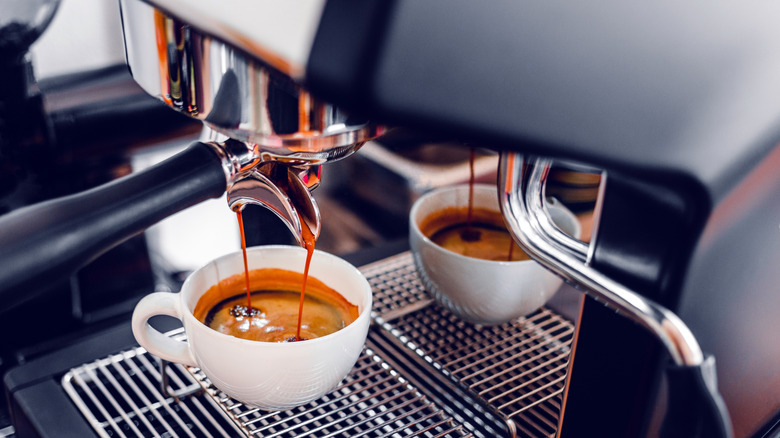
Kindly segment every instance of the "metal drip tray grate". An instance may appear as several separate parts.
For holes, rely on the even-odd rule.
[[[401,437],[456,437],[473,436],[455,422],[409,383],[371,350],[367,348],[359,359],[350,375],[342,385],[316,402],[286,411],[270,412],[246,406],[226,396],[212,386],[207,385],[208,391],[218,399],[227,413],[251,436],[274,437],[303,436],[332,437],[336,436]],[[207,380],[200,372],[195,372],[199,379]]]
[[[224,414],[212,397],[197,393],[178,400],[162,391],[159,361],[140,347],[91,362],[71,370],[62,377],[62,386],[99,435],[105,437],[143,436],[230,437],[242,433]],[[199,385],[183,367],[176,365],[165,367],[168,385],[168,393],[189,392],[193,389],[201,389]]]
[[[544,308],[510,323],[496,326],[481,326],[465,322],[430,300],[417,276],[410,253],[404,253],[387,260],[363,268],[375,292],[375,318],[397,343],[406,348],[423,363],[438,370],[443,378],[450,380],[506,421],[510,430],[523,436],[546,437],[556,433],[574,328],[572,323],[551,310]]]
[[[244,405],[224,395],[198,369],[172,364],[164,368],[170,386],[166,392],[160,389],[161,376],[157,360],[141,347],[71,369],[62,379],[63,387],[98,433],[103,437],[126,436],[233,436],[240,435],[266,437],[314,436],[321,437],[343,436],[368,437],[468,437],[472,435],[438,407],[370,349],[366,348],[350,374],[339,387],[318,401],[288,411],[268,412]],[[189,392],[202,388],[207,391],[176,398],[165,393]],[[170,335],[184,337],[178,330]]]

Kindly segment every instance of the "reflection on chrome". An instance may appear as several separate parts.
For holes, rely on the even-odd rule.
[[[690,330],[677,315],[660,305],[630,290],[600,273],[585,263],[588,252],[587,245],[575,241],[558,230],[550,220],[543,188],[545,177],[551,164],[549,160],[534,158],[527,160],[520,154],[503,153],[500,162],[499,196],[502,212],[511,233],[524,250],[541,264],[593,298],[644,327],[661,341],[677,365],[692,366],[700,365],[704,358],[701,348]]]

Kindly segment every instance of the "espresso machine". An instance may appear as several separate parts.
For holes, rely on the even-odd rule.
[[[452,320],[426,296],[403,254],[363,267],[379,298],[365,360],[393,373],[392,399],[402,399],[401,386],[425,400],[416,411],[397,414],[390,400],[372,405],[375,395],[354,395],[361,410],[344,414],[351,434],[373,436],[716,436],[769,437],[779,434],[780,384],[776,377],[780,351],[771,335],[776,331],[778,239],[780,103],[777,99],[780,31],[772,20],[780,10],[774,5],[733,6],[660,3],[640,6],[612,2],[596,5],[521,4],[504,1],[489,8],[467,1],[277,2],[248,5],[238,0],[122,0],[121,5],[128,64],[135,82],[170,108],[202,122],[210,134],[179,155],[147,171],[86,192],[12,211],[0,218],[0,298],[12,308],[43,294],[41,279],[56,283],[95,257],[172,213],[227,191],[231,209],[258,203],[273,211],[296,236],[303,223],[319,230],[319,210],[308,193],[320,182],[319,166],[349,155],[392,125],[501,150],[498,189],[506,225],[527,253],[586,295],[571,322],[546,308],[505,329],[476,327]],[[206,387],[206,395],[168,393],[168,386],[200,388],[203,378],[197,371],[160,371],[164,388],[156,400],[147,394],[145,407],[130,396],[110,396],[106,387],[119,377],[98,378],[108,367],[129,376],[156,371],[142,351],[127,346],[79,353],[64,349],[45,356],[49,370],[24,366],[10,372],[5,380],[11,414],[20,434],[46,435],[47,417],[36,408],[36,400],[50,400],[74,417],[66,423],[79,432],[132,435],[158,420],[185,435],[245,433],[259,435],[339,435],[328,414],[339,398],[288,416],[247,410]],[[592,237],[587,245],[559,233],[546,212],[546,183],[556,159],[603,169]],[[435,423],[423,427],[401,421],[428,410]],[[509,358],[488,348],[509,341],[520,356]],[[96,343],[128,335],[123,328],[111,328]],[[560,324],[550,331],[535,331],[548,316]],[[444,358],[481,355],[475,366]],[[555,360],[522,355],[543,349],[557,355]],[[494,373],[473,381],[472,366]],[[293,433],[277,427],[281,416],[291,420]],[[508,386],[481,388],[504,375]],[[406,299],[401,308],[384,308],[387,301]],[[444,344],[459,346],[439,357]],[[170,420],[184,411],[191,420]],[[50,365],[68,356],[67,365]]]

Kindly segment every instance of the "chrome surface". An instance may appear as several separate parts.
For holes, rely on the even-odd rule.
[[[221,405],[226,413],[250,436],[274,437],[279,436],[312,435],[320,437],[347,436],[370,436],[375,437],[398,436],[446,437],[469,437],[473,435],[451,418],[368,347],[361,356],[350,374],[341,385],[320,400],[288,411],[270,412],[244,405],[228,397],[212,386],[199,370],[192,369],[193,375]]]
[[[178,111],[200,120],[213,129],[231,138],[259,145],[259,151],[277,159],[299,160],[317,164],[347,156],[382,130],[370,123],[352,118],[335,107],[314,98],[291,79],[228,45],[168,15],[140,0],[121,0],[121,8],[127,60],[134,78],[146,91]]]
[[[303,223],[316,237],[320,235],[321,218],[318,206],[310,191],[320,184],[320,166],[316,165],[311,166],[305,165],[295,166],[276,160],[264,161],[264,155],[257,152],[257,146],[228,138],[221,142],[211,141],[204,143],[212,149],[220,159],[227,183],[226,189],[228,206],[234,211],[241,211],[249,204],[260,205],[267,208],[280,218],[293,234],[301,245],[303,245]]]
[[[434,189],[451,185],[468,183],[470,178],[469,147],[455,143],[421,143],[413,142],[411,146],[388,145],[377,141],[370,141],[357,152],[350,160],[350,177],[357,181],[370,180],[372,184],[354,184],[350,189],[367,203],[375,205],[382,210],[406,220],[412,205],[420,196]],[[475,181],[495,183],[498,163],[498,154],[485,149],[477,149],[474,164]]]
[[[96,360],[71,370],[62,377],[61,384],[79,409],[98,434],[103,437],[128,436],[217,436],[228,437],[235,436],[241,431],[222,414],[222,410],[212,398],[202,394],[186,396],[178,400],[160,390],[161,377],[158,366],[158,360],[139,347]],[[194,379],[179,365],[172,365],[165,369],[170,387],[166,392],[175,393],[201,388]],[[174,333],[173,336],[182,337],[183,333]]]
[[[315,237],[319,236],[321,228],[321,218],[319,209],[307,186],[293,169],[277,162],[271,161],[259,165],[246,173],[238,175],[227,187],[227,201],[230,208],[235,211],[241,211],[248,204],[262,205],[272,211],[285,223],[302,246],[304,243],[302,226],[305,225]]]
[[[593,298],[643,326],[661,341],[677,365],[701,365],[703,355],[697,341],[686,325],[674,313],[652,301],[637,294],[582,262],[587,252],[573,251],[564,243],[566,238],[550,236],[551,230],[543,225],[547,217],[544,206],[544,198],[541,182],[549,164],[547,160],[531,159],[527,162],[530,178],[525,178],[523,172],[524,158],[521,154],[507,153],[502,155],[500,162],[499,196],[503,215],[511,233],[524,250],[536,260],[574,286],[584,291]]]
[[[146,0],[147,2],[167,11],[211,35],[215,36],[248,53],[253,55],[293,78],[302,78],[326,0],[268,0],[260,2],[248,2],[241,0]]]
[[[236,176],[244,172],[248,172],[259,163],[260,159],[256,146],[223,137],[223,141],[215,141],[203,142],[207,145],[217,154],[220,159],[227,183],[230,184]]]
[[[556,199],[549,199],[546,195],[545,190],[547,178],[552,164],[552,160],[544,160],[533,168],[531,177],[528,182],[529,188],[529,192],[542,194],[533,199],[533,210],[539,212],[538,221],[541,230],[559,245],[567,250],[573,255],[584,262],[587,257],[589,249],[589,245],[570,236],[565,233],[555,224],[550,215],[547,205],[559,203]]]

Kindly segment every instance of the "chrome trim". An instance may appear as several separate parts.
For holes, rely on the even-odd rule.
[[[257,165],[260,161],[256,149],[246,143],[229,140],[224,142],[219,142],[211,141],[202,143],[210,147],[213,152],[219,157],[227,183],[229,186],[237,176],[243,172],[248,171]]]
[[[321,217],[318,206],[305,183],[301,179],[294,169],[276,162],[272,161],[263,163],[248,171],[238,174],[227,187],[227,202],[232,211],[242,211],[247,204],[261,205],[271,211],[284,222],[301,245],[305,247],[303,223],[317,239],[321,230]]]
[[[279,217],[291,231],[301,245],[304,244],[302,221],[317,238],[321,232],[321,216],[316,202],[310,192],[320,184],[320,165],[309,166],[304,164],[297,166],[267,157],[258,152],[257,146],[228,138],[223,142],[210,141],[202,143],[212,149],[219,158],[225,175],[228,207],[235,211],[241,211],[248,204],[260,205],[267,208]]]
[[[550,168],[552,164],[552,160],[544,159],[538,165],[533,168],[529,183],[528,197],[526,199],[527,205],[531,206],[539,220],[539,225],[542,231],[556,242],[556,244],[568,250],[574,255],[583,261],[585,260],[589,249],[589,245],[566,234],[555,224],[550,215],[546,204],[556,201],[548,199],[545,195],[545,191],[546,183]],[[539,196],[534,196],[534,194],[539,194]]]
[[[606,171],[602,171],[601,176],[600,183],[592,218],[592,225],[590,243],[586,259],[586,264],[590,265],[591,261],[595,254],[596,243],[598,240],[598,235],[600,227],[601,218],[603,211],[603,206],[606,188],[608,181],[608,175]]]
[[[231,138],[260,146],[259,150],[280,159],[300,160],[316,164],[345,157],[382,132],[383,128],[347,115],[337,107],[315,98],[288,76],[227,43],[140,0],[120,0],[127,61],[133,77],[144,90],[175,110],[202,121],[209,127]],[[186,13],[192,2],[183,3],[177,0],[165,4],[181,3],[176,12]]]
[[[540,188],[543,171],[535,168],[546,164],[544,160],[532,159],[528,161],[532,177],[527,183],[523,177],[523,155],[505,152],[501,157],[499,172],[499,195],[502,212],[512,234],[526,252],[541,264],[596,300],[644,327],[661,341],[677,365],[696,366],[703,362],[703,353],[693,334],[678,316],[664,307],[634,292],[583,263],[582,254],[568,250],[559,239],[548,235],[543,225],[545,214],[539,207],[544,197]]]

